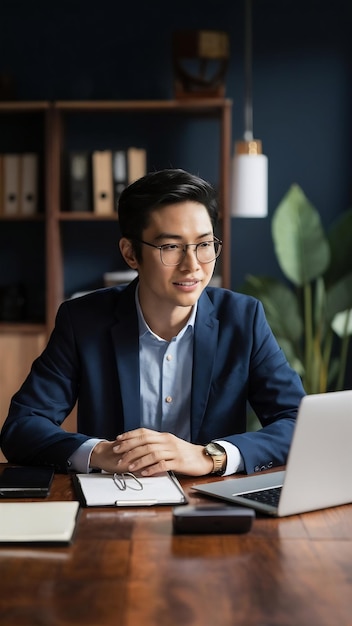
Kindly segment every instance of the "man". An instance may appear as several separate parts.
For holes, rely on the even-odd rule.
[[[44,352],[34,363],[30,375],[13,398],[1,437],[2,449],[9,461],[21,464],[50,464],[60,471],[81,471],[136,472],[148,477],[166,469],[194,476],[216,473],[226,475],[241,471],[250,473],[286,463],[298,406],[304,393],[299,377],[289,366],[266,321],[261,304],[255,299],[223,289],[208,287],[222,243],[213,235],[218,215],[214,189],[205,181],[182,170],[165,170],[147,175],[124,189],[119,202],[120,249],[126,264],[138,272],[138,278],[129,285],[105,289],[63,303],[59,309],[54,330]],[[78,433],[66,433],[60,426],[77,401],[78,405]],[[254,409],[263,427],[258,432],[245,432],[248,401]]]

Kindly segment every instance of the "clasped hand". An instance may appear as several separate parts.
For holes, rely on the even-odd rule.
[[[162,433],[144,428],[139,428],[134,430],[118,435],[114,441],[102,441],[95,446],[92,452],[90,466],[96,469],[100,469],[110,473],[117,472],[134,472],[144,476],[151,476],[164,471],[172,470],[178,473],[193,476],[202,476],[210,473],[213,466],[212,460],[204,454],[203,446],[190,443],[181,439],[170,433]]]

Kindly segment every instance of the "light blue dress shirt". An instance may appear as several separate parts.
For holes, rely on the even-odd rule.
[[[193,308],[190,318],[180,332],[168,342],[157,335],[150,329],[145,320],[139,303],[137,286],[135,295],[139,327],[140,385],[140,397],[141,427],[164,432],[170,432],[185,440],[190,442],[190,420],[193,358],[193,342],[194,326],[197,309],[197,302]],[[80,446],[70,458],[68,463],[71,469],[85,473],[89,471],[90,456],[94,447],[101,439],[92,438]],[[243,460],[237,447],[225,441],[218,441],[226,449],[227,457],[227,465],[225,476],[243,470]]]
[[[140,385],[140,398],[141,426],[162,432],[170,432],[185,440],[190,441],[190,410],[192,379],[193,353],[193,330],[197,307],[193,308],[191,316],[187,323],[179,333],[168,342],[154,333],[145,322],[139,303],[137,303],[139,327]]]

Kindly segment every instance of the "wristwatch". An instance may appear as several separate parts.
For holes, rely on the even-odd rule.
[[[211,474],[223,475],[225,471],[226,467],[226,463],[227,457],[225,449],[217,443],[211,442],[204,447],[204,451],[207,456],[211,456],[213,461],[213,469]]]

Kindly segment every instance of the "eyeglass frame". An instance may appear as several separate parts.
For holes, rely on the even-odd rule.
[[[126,491],[128,488],[135,491],[143,491],[143,485],[141,481],[131,472],[119,473],[115,472],[113,475],[113,480],[117,488],[121,491]],[[126,477],[129,477],[133,479],[133,481],[126,483]],[[136,486],[132,486],[132,484],[136,484]]]
[[[167,267],[175,267],[181,264],[185,257],[187,248],[191,246],[195,246],[195,254],[197,259],[199,263],[206,264],[210,263],[214,261],[220,256],[222,249],[223,242],[219,238],[214,235],[212,240],[208,240],[197,243],[183,244],[176,243],[174,244],[170,243],[166,244],[158,245],[150,243],[140,239],[134,238],[134,241],[147,245],[154,248],[159,249],[160,253],[160,260],[163,265]],[[168,264],[163,261],[162,254],[163,249],[170,245],[182,246],[183,257],[178,263],[172,264]],[[219,244],[218,251],[214,258],[208,261],[199,261],[198,256],[198,247],[205,243],[215,243]]]

